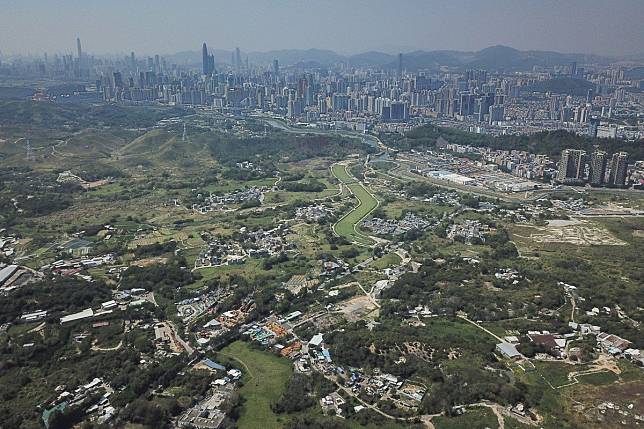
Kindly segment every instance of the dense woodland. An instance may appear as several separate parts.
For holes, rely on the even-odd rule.
[[[392,139],[384,138],[400,149],[404,150],[421,148],[430,149],[435,148],[437,139],[441,137],[451,143],[502,150],[522,150],[537,154],[544,154],[554,159],[559,159],[562,150],[568,148],[585,150],[589,153],[597,148],[610,153],[621,151],[627,151],[630,155],[632,160],[644,160],[644,143],[640,141],[636,142],[630,142],[612,139],[591,138],[586,136],[580,136],[570,132],[562,130],[540,132],[529,136],[523,135],[518,136],[512,135],[495,137],[490,135],[469,133],[452,128],[448,128],[431,125],[426,125],[409,131],[402,139]]]

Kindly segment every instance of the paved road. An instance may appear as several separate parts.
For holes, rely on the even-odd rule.
[[[173,322],[169,321],[167,321],[167,323],[170,328],[172,332],[172,334],[177,341],[185,350],[188,354],[190,356],[194,353],[194,349],[185,341],[179,336],[178,331],[176,327]]]

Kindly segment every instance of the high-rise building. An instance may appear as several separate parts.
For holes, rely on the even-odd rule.
[[[505,105],[502,104],[498,105],[494,105],[489,107],[489,123],[491,124],[494,122],[500,122],[504,120],[504,106]]]
[[[274,59],[273,62],[273,75],[277,77],[279,74],[279,64],[278,59]]]
[[[204,42],[202,46],[202,70],[203,74],[207,76],[211,75],[214,71],[214,55],[209,55],[206,43]]]
[[[609,180],[608,183],[615,186],[623,186],[626,184],[626,180],[628,165],[628,160],[629,156],[627,152],[620,152],[612,155],[610,166]]]
[[[396,102],[391,102],[389,112],[391,121],[406,121],[409,117],[409,111],[408,104],[405,102],[394,101]]]
[[[117,71],[113,73],[113,86],[119,88],[124,86],[122,76],[123,75],[119,72]]]
[[[598,127],[600,123],[600,119],[595,117],[590,117],[587,122],[588,122],[588,135],[591,137],[597,137],[598,129]]]
[[[403,64],[403,55],[404,54],[400,53],[398,55],[398,61],[397,76],[400,80],[402,78]]]
[[[557,179],[561,182],[567,182],[571,183],[578,182],[583,182],[584,176],[586,152],[582,150],[566,149],[562,151],[561,159],[559,165]]]
[[[81,41],[79,37],[78,36],[76,41],[77,47],[77,52],[79,63],[81,62],[82,56]]]
[[[241,55],[239,47],[238,46],[235,50],[235,57],[234,55],[235,60],[234,64],[235,68],[239,71],[241,69],[242,65]]]
[[[590,184],[596,186],[600,186],[605,183],[605,179],[606,171],[608,160],[608,155],[605,151],[596,150],[591,155],[590,165],[589,180]]]
[[[468,93],[463,93],[460,98],[459,111],[460,116],[468,116],[474,114],[474,109],[475,95]]]

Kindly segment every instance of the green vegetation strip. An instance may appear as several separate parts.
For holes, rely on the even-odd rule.
[[[271,404],[279,399],[283,392],[292,373],[291,362],[266,352],[254,349],[246,343],[237,341],[222,349],[219,354],[222,358],[232,359],[234,366],[243,362],[244,383],[239,392],[244,401],[242,410],[237,425],[240,429],[253,428],[269,429],[283,427],[271,409]]]
[[[373,240],[365,234],[361,233],[357,230],[357,224],[372,212],[379,204],[378,200],[361,184],[353,177],[348,173],[346,165],[338,164],[332,165],[332,171],[335,177],[339,179],[343,184],[347,186],[359,201],[359,204],[352,210],[343,216],[333,227],[335,232],[351,241],[364,245],[369,245],[373,244]]]

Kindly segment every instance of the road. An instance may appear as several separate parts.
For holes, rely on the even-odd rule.
[[[171,333],[173,337],[184,349],[188,354],[190,356],[194,353],[194,349],[185,341],[179,336],[178,331],[178,330],[173,322],[169,321],[167,321],[168,326],[170,327]]]
[[[376,147],[382,150],[386,150],[389,148],[383,144],[378,137],[368,134],[359,133],[346,130],[322,130],[314,128],[300,128],[292,127],[285,123],[277,119],[269,117],[259,117],[259,119],[271,126],[286,132],[300,134],[334,135],[351,138],[361,138],[368,146]]]
[[[492,336],[497,340],[500,342],[505,342],[504,340],[486,328],[462,315],[458,315],[459,318],[475,326]]]

